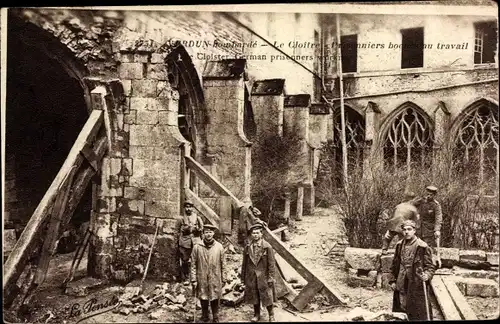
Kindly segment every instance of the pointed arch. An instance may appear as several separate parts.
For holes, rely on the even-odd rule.
[[[198,74],[190,56],[182,44],[177,43],[172,47],[168,48],[168,54],[166,55],[165,62],[167,66],[167,70],[169,83],[172,88],[178,91],[179,95],[178,122],[179,130],[186,140],[191,142],[194,155],[196,159],[200,160],[205,156],[206,146],[206,137],[205,126],[208,122],[203,91]]]
[[[490,195],[498,195],[499,167],[499,113],[498,102],[490,98],[483,97],[475,100],[467,105],[456,119],[451,128],[451,143],[453,169],[461,174],[471,178],[470,183],[476,186],[479,193]]]
[[[434,142],[434,123],[427,113],[420,107],[413,102],[407,101],[401,105],[388,115],[381,128],[379,143],[383,151],[384,166],[395,170],[399,168],[405,168],[407,173],[418,166],[426,168],[431,166],[432,160],[432,150]]]

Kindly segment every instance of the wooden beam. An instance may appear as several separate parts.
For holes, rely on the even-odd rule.
[[[3,290],[13,285],[23,270],[30,252],[36,244],[36,238],[42,231],[42,225],[45,221],[57,195],[58,190],[67,174],[76,165],[80,165],[84,159],[80,153],[86,143],[95,137],[102,125],[103,120],[102,111],[94,110],[87,121],[75,142],[61,168],[47,191],[40,202],[14,247],[5,264],[3,282]]]
[[[459,312],[455,306],[449,293],[441,277],[442,276],[434,276],[431,281],[431,286],[436,297],[439,306],[446,320],[460,320],[462,319]]]
[[[328,297],[343,305],[347,305],[347,301],[341,297],[340,293],[334,288],[324,283],[324,281],[314,274],[300,261],[289,251],[287,247],[283,245],[281,241],[265,226],[263,233],[264,238],[285,261],[286,261],[305,279],[309,282],[313,281],[317,281],[322,283],[324,287],[323,292]]]
[[[309,282],[308,283],[305,287],[304,286],[298,295],[292,302],[292,304],[297,310],[302,311],[310,300],[321,290],[324,286],[320,281],[314,280]]]
[[[188,168],[195,172],[197,177],[201,180],[213,190],[220,195],[225,196],[230,196],[235,206],[239,208],[243,206],[243,203],[235,196],[218,180],[205,170],[205,168],[191,157],[187,156],[185,157]]]
[[[190,189],[186,188],[185,189],[185,193],[186,197],[192,201],[194,205],[195,209],[196,209],[207,218],[208,221],[213,225],[219,228],[219,223],[220,219],[218,215],[198,196],[192,191]]]
[[[448,276],[442,279],[456,307],[464,320],[478,320],[478,318],[465,298],[461,292],[458,288],[456,284],[456,278]]]
[[[280,233],[288,228],[287,226],[283,226],[279,228],[272,231],[275,235],[276,234]]]

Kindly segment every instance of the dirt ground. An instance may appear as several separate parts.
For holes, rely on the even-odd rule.
[[[335,241],[341,237],[341,223],[331,209],[318,208],[313,216],[304,216],[302,221],[296,222],[289,242],[285,243],[297,257],[307,265],[309,269],[338,291],[348,302],[348,306],[322,305],[322,296],[316,296],[304,313],[293,312],[283,300],[277,303],[275,317],[278,322],[326,321],[345,321],[345,315],[354,308],[359,307],[375,312],[382,310],[390,311],[392,300],[392,291],[373,288],[354,288],[348,286],[344,260],[341,256],[336,259],[326,255]],[[30,322],[41,323],[112,323],[135,322],[145,323],[176,322],[186,322],[194,313],[194,298],[189,297],[184,311],[171,311],[160,309],[161,315],[157,320],[150,319],[149,314],[159,309],[152,309],[144,313],[132,313],[124,315],[110,311],[85,319],[84,316],[74,316],[74,310],[94,298],[103,303],[119,295],[123,288],[118,286],[108,286],[87,296],[78,298],[64,295],[59,287],[69,270],[73,254],[58,255],[51,263],[51,269],[46,282],[26,311],[27,318]],[[237,307],[220,306],[220,322],[247,322],[252,316],[252,305],[241,305]],[[487,315],[497,312],[498,300],[494,299],[487,303],[470,299],[473,309],[480,314]],[[228,262],[233,267],[239,267],[240,255],[229,254]],[[147,279],[144,288],[145,294],[153,290],[156,285],[162,283]],[[78,268],[77,276],[81,277],[85,276],[86,260]],[[434,307],[434,320],[444,319],[438,309]],[[196,310],[197,319],[201,314],[201,310]],[[263,315],[267,320],[267,314],[263,310]]]

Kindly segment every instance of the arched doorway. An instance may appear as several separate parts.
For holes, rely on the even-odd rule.
[[[72,60],[72,54],[56,39],[41,29],[14,16],[9,15],[7,36],[8,40],[7,67],[6,126],[5,207],[5,228],[16,228],[18,237],[62,165],[74,142],[87,119],[89,109],[86,102],[86,93],[80,79],[85,73],[85,69]],[[91,186],[89,186],[73,217],[73,225],[89,220],[91,205]]]

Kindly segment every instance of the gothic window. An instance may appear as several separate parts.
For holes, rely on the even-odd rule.
[[[455,138],[454,163],[455,169],[472,178],[478,189],[485,194],[493,194],[498,193],[499,169],[499,149],[498,138],[499,134],[498,111],[498,106],[486,100],[483,99],[478,101],[468,108],[459,123],[458,129]]]
[[[428,119],[415,104],[407,103],[395,117],[389,125],[383,142],[384,158],[385,166],[393,170],[404,170],[408,173],[412,170],[431,167],[433,136],[432,130],[433,128]]]
[[[364,146],[365,122],[361,115],[353,109],[346,106],[345,109],[345,129],[348,166],[348,175],[350,176],[362,171]],[[342,185],[343,166],[343,160],[342,155],[343,149],[341,137],[342,136],[340,108],[336,112],[334,115],[334,125],[333,144],[334,148],[333,152],[334,158],[334,164],[335,180],[338,186]]]

